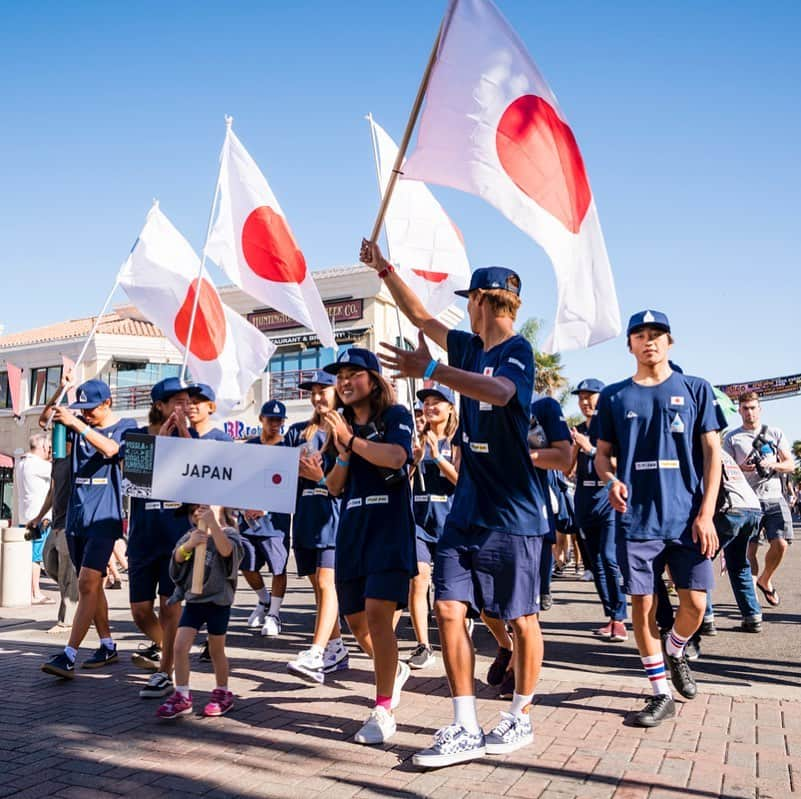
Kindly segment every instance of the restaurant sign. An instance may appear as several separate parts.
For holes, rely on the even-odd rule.
[[[263,332],[302,327],[299,323],[283,313],[272,309],[260,309],[248,314],[246,319]],[[354,299],[327,301],[324,305],[333,325],[347,321],[360,320],[363,316],[363,298]]]

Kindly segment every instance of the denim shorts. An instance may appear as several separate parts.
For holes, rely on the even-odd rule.
[[[787,503],[783,499],[774,501],[761,501],[763,516],[761,526],[768,541],[772,541],[779,538],[785,539],[788,543],[794,539],[792,517]]]

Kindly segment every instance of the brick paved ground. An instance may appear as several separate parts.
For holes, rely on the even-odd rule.
[[[397,715],[399,732],[389,746],[364,748],[349,742],[368,712],[371,693],[369,662],[353,650],[351,669],[324,686],[311,688],[292,679],[284,668],[288,657],[309,643],[311,593],[301,580],[292,580],[284,614],[286,635],[271,645],[243,630],[252,597],[245,589],[239,592],[230,644],[233,689],[239,697],[234,711],[222,719],[185,718],[169,724],[153,718],[157,702],[137,699],[137,689],[147,676],[130,666],[129,654],[140,641],[125,610],[126,592],[110,592],[114,631],[124,655],[121,663],[102,672],[82,672],[71,684],[55,680],[39,672],[40,663],[63,643],[65,636],[46,634],[52,608],[0,612],[0,669],[5,687],[0,725],[0,796],[79,798],[132,797],[339,797],[545,797],[549,799],[643,799],[745,797],[780,799],[801,792],[801,628],[800,547],[794,547],[783,571],[782,604],[760,637],[738,634],[727,584],[716,591],[720,636],[704,641],[704,657],[696,664],[702,692],[694,701],[681,703],[677,719],[649,731],[625,725],[626,715],[641,705],[646,689],[633,644],[611,645],[594,640],[590,632],[599,620],[590,585],[571,578],[555,583],[556,604],[545,616],[546,664],[532,711],[537,735],[534,745],[513,754],[431,772],[420,772],[411,765],[410,754],[429,743],[432,731],[450,721],[450,704],[441,664],[412,675]],[[503,706],[483,684],[479,691],[479,719],[490,728]],[[209,665],[198,665],[193,685],[197,710],[214,684]],[[474,636],[480,651],[478,675],[484,674],[492,652],[487,631],[479,625]],[[404,619],[399,628],[405,652],[411,648],[411,634]]]

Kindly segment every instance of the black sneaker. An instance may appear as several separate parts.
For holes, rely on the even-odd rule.
[[[499,646],[495,657],[488,670],[486,678],[488,685],[493,686],[498,686],[502,684],[505,675],[509,667],[512,656],[512,650]]]
[[[713,619],[709,621],[704,621],[701,626],[700,631],[699,631],[701,635],[713,637],[717,635],[718,633]]]
[[[687,699],[693,699],[697,694],[697,687],[688,662],[686,655],[675,657],[666,653],[665,657],[666,663],[670,672],[671,680],[674,686],[683,697]]]
[[[149,646],[140,645],[139,649],[131,655],[132,663],[139,668],[154,671],[158,671],[161,655],[161,648],[157,643],[153,643]]]
[[[635,726],[646,727],[654,727],[659,725],[663,720],[675,717],[675,703],[669,695],[661,694],[650,697],[647,701],[644,708],[633,716],[632,722]]]
[[[112,663],[117,662],[118,658],[116,643],[111,650],[102,644],[93,654],[93,655],[82,663],[81,667],[87,669],[92,669],[99,668]]]
[[[699,659],[701,655],[700,636],[695,634],[687,643],[685,647],[685,655],[688,661],[695,661]]]
[[[540,611],[544,612],[548,610],[552,607],[553,603],[552,596],[549,594],[544,594],[540,596]]]
[[[74,679],[75,664],[67,657],[66,653],[62,652],[53,657],[41,666],[41,670],[46,673],[65,679]]]
[[[514,671],[510,668],[506,673],[498,691],[498,698],[504,700],[512,700],[515,687],[515,682]]]
[[[762,622],[759,620],[743,620],[740,627],[741,631],[749,633],[761,633],[762,629]]]
[[[436,658],[430,645],[418,644],[406,661],[412,669],[421,669],[434,664],[436,662]]]
[[[206,639],[198,656],[199,661],[204,662],[211,662],[211,657],[209,652],[208,639]]]

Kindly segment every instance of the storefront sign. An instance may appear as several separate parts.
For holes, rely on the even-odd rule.
[[[247,318],[255,327],[264,332],[302,327],[299,323],[281,312],[271,309],[261,309],[247,314]],[[363,298],[342,300],[324,302],[325,308],[334,326],[340,322],[357,320],[363,318]]]
[[[309,333],[307,334],[300,334],[270,337],[273,343],[280,347],[289,345],[304,344],[310,346],[321,346],[319,339],[316,334]],[[351,328],[334,331],[336,342],[349,342],[358,339],[370,330],[369,326],[362,328]]]
[[[123,492],[133,497],[289,513],[294,513],[300,448],[243,445],[234,443],[132,433],[126,436]]]
[[[716,387],[735,401],[741,393],[756,392],[761,399],[769,400],[792,396],[801,393],[801,374],[795,375],[720,385]]]
[[[249,424],[240,420],[229,420],[224,422],[223,427],[224,432],[234,440],[242,440],[260,435],[262,427]]]

